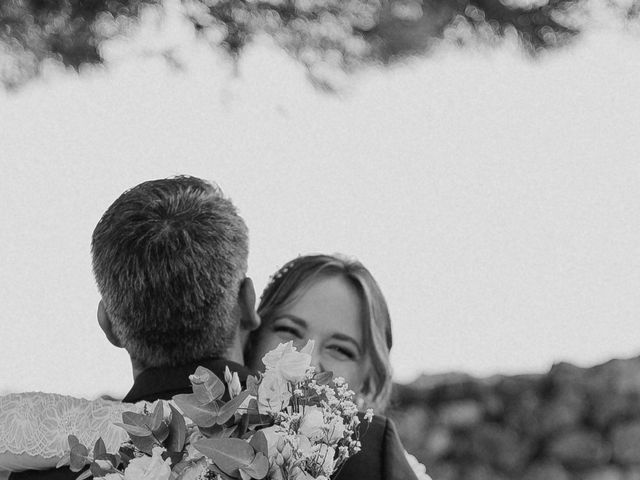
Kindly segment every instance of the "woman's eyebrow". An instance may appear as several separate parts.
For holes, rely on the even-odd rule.
[[[307,328],[307,322],[303,319],[294,315],[286,314],[284,314],[280,316],[275,320],[286,319],[287,319],[291,321],[300,327],[305,328]]]

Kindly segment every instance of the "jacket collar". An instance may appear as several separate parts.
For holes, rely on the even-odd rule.
[[[255,374],[251,370],[237,363],[221,358],[207,358],[192,363],[171,367],[155,367],[144,370],[135,378],[133,387],[124,398],[122,402],[134,403],[142,400],[151,401],[162,399],[167,400],[178,394],[192,392],[191,384],[189,380],[189,375],[193,374],[199,365],[209,369],[222,380],[224,379],[224,370],[227,365],[232,372],[238,372],[241,382],[245,382],[247,375]]]

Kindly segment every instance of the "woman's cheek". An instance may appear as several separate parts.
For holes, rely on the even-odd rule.
[[[281,343],[278,336],[273,332],[264,332],[257,340],[253,348],[252,363],[251,367],[256,370],[264,371],[264,364],[262,363],[262,359],[265,354],[274,349]]]

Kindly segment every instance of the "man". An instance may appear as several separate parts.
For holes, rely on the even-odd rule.
[[[123,193],[108,209],[94,230],[92,242],[93,269],[101,298],[98,308],[98,323],[111,343],[126,350],[130,356],[134,382],[124,401],[168,399],[177,394],[192,392],[188,376],[201,364],[223,379],[225,366],[239,373],[242,382],[251,372],[243,366],[243,346],[249,332],[259,326],[260,321],[255,311],[255,294],[251,280],[246,277],[248,250],[247,228],[231,202],[223,196],[218,188],[201,179],[184,176],[145,182]],[[377,416],[363,438],[363,451],[348,461],[335,480],[368,479],[415,480],[392,424]],[[11,475],[12,479],[70,480],[78,475],[65,468],[40,472],[31,471]]]
[[[98,307],[98,323],[111,343],[126,350],[130,356],[134,383],[124,401],[133,403],[142,400],[169,399],[179,393],[191,393],[190,376],[200,364],[223,378],[226,365],[243,380],[252,372],[244,367],[242,346],[248,333],[260,324],[255,309],[255,294],[251,280],[246,277],[248,250],[248,233],[246,225],[234,206],[216,186],[198,178],[182,176],[145,182],[125,192],[108,208],[94,230],[92,241],[93,270],[101,297]],[[11,479],[73,479],[79,475],[65,468],[38,472],[29,471],[11,475]]]

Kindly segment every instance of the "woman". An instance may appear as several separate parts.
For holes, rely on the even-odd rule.
[[[250,335],[245,350],[245,362],[255,370],[263,370],[262,357],[280,343],[292,341],[299,350],[311,339],[315,343],[312,362],[320,371],[331,371],[336,376],[343,377],[358,396],[360,409],[373,408],[376,413],[383,413],[388,403],[392,385],[392,375],[389,357],[392,341],[390,316],[386,302],[378,284],[372,275],[359,261],[340,255],[307,255],[291,260],[272,276],[260,299],[258,313],[262,321],[260,328]],[[408,460],[419,480],[430,480],[425,468],[416,458],[407,453]]]
[[[389,312],[380,288],[371,274],[360,262],[337,255],[306,255],[290,261],[274,274],[262,295],[258,309],[262,322],[261,327],[249,336],[245,349],[245,360],[254,370],[263,370],[262,357],[279,344],[290,341],[299,348],[314,339],[313,363],[320,371],[332,371],[335,376],[343,377],[358,397],[361,408],[373,408],[378,413],[382,413],[388,402],[392,382],[389,356],[392,340]],[[5,445],[0,440],[0,470],[42,469],[54,466],[62,452],[55,451],[65,444],[68,433],[78,433],[72,426],[67,432],[47,432],[47,445],[40,445],[33,455],[15,455],[24,450],[38,429],[31,428],[36,420],[28,420],[30,413],[37,420],[41,408],[68,408],[70,425],[74,424],[87,438],[82,443],[89,444],[99,436],[105,438],[109,450],[116,448],[126,435],[111,423],[119,421],[122,411],[142,407],[103,400],[87,401],[56,395],[40,395],[36,400],[22,395],[19,408],[15,406],[16,399],[10,396],[0,398],[0,425],[15,433],[13,437],[5,436]],[[413,461],[419,478],[428,479],[422,466]]]

